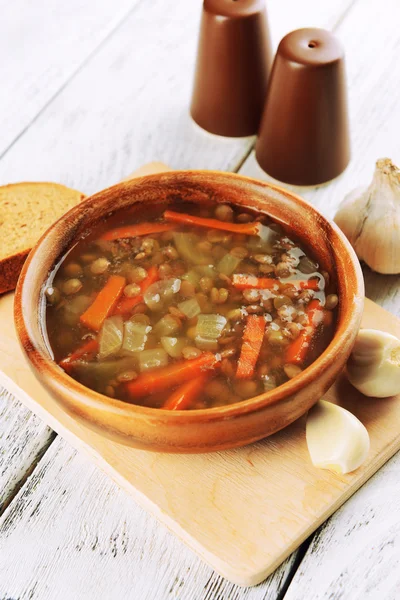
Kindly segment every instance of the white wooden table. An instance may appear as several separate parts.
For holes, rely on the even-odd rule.
[[[400,597],[400,456],[395,457],[264,583],[254,588],[239,588],[221,578],[129,498],[117,486],[13,398],[5,389],[0,393],[0,599],[39,600],[178,599],[191,600],[292,600],[365,599],[396,600]],[[209,136],[194,126],[188,115],[201,0],[71,0],[62,3],[51,0],[0,0],[0,184],[24,180],[55,180],[89,193],[114,183],[144,163],[158,159],[175,168],[209,168],[234,171],[266,179],[254,160],[254,138],[234,140]],[[330,217],[346,191],[370,179],[375,159],[387,155],[400,164],[400,2],[393,0],[267,0],[274,47],[287,31],[304,26],[319,26],[333,30],[346,47],[353,147],[353,160],[344,174],[328,186],[302,189],[300,193]],[[399,278],[379,276],[365,269],[367,295],[399,316]]]

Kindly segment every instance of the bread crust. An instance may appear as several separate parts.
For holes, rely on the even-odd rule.
[[[14,290],[24,263],[30,251],[31,250],[26,250],[4,259],[0,263],[0,294]]]

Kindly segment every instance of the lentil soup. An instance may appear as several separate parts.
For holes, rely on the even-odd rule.
[[[65,256],[54,272],[45,291],[47,335],[56,361],[70,376],[100,393],[142,406],[175,410],[203,409],[236,403],[272,389],[296,376],[320,355],[333,337],[338,298],[327,273],[322,270],[311,254],[290,238],[284,229],[265,215],[225,204],[202,206],[182,204],[154,207],[138,221],[135,210],[124,210],[101,222]]]

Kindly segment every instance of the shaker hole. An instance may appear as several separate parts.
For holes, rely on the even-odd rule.
[[[317,46],[317,42],[315,41],[310,41],[308,45],[309,48],[315,48]]]

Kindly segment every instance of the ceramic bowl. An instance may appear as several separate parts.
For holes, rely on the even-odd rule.
[[[35,374],[67,412],[87,426],[117,442],[149,450],[172,452],[207,452],[245,445],[270,435],[285,427],[303,415],[328,389],[342,369],[352,348],[361,321],[364,295],[363,278],[357,257],[345,237],[335,225],[324,218],[316,209],[294,194],[279,187],[233,174],[208,171],[178,171],[139,178],[124,182],[98,193],[79,204],[48,229],[29,255],[20,277],[15,296],[15,320],[19,339]],[[330,344],[318,359],[298,376],[273,390],[237,404],[210,409],[190,411],[168,411],[137,406],[104,396],[87,388],[67,375],[53,360],[44,325],[45,302],[44,291],[47,280],[54,267],[77,239],[100,218],[104,218],[114,211],[138,203],[149,211],[149,205],[180,200],[200,203],[211,200],[216,203],[228,201],[238,206],[251,207],[268,214],[288,227],[305,246],[312,248],[322,267],[335,280],[340,300],[336,332]]]

